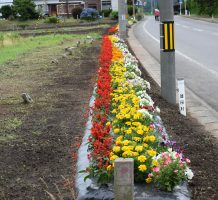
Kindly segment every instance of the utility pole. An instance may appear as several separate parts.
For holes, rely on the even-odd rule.
[[[179,1],[180,7],[180,16],[182,13],[181,14],[182,7],[182,0]]]
[[[159,0],[160,14],[160,48],[161,80],[161,93],[162,97],[168,101],[170,103],[175,105],[176,103],[176,82],[175,73],[175,54],[174,23],[174,15],[173,4],[173,0]]]
[[[132,0],[133,12],[133,18],[135,21],[135,0]]]
[[[119,23],[119,35],[121,39],[126,39],[127,37],[127,21],[126,17],[127,11],[127,0],[119,0],[118,3],[118,7]]]

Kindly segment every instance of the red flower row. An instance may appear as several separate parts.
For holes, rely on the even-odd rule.
[[[107,168],[108,164],[110,151],[112,143],[112,138],[109,133],[110,131],[110,125],[106,125],[107,121],[107,117],[109,110],[111,98],[110,93],[111,95],[112,89],[110,85],[111,80],[111,76],[109,73],[109,69],[111,64],[112,56],[112,44],[108,36],[104,36],[103,39],[102,48],[100,58],[100,68],[98,72],[98,76],[96,94],[94,105],[92,109],[93,110],[92,123],[91,134],[89,138],[89,148],[91,151],[88,157],[91,162],[91,168],[92,172],[96,172],[96,170],[101,169],[100,171]]]

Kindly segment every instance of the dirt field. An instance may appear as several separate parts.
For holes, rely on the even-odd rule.
[[[76,43],[78,41],[65,41],[54,48],[49,47],[41,48],[23,55],[16,60],[9,62],[1,67],[0,98],[0,200],[41,200],[52,199],[52,195],[57,199],[72,200],[75,194],[73,189],[76,160],[74,158],[74,153],[78,150],[78,145],[84,133],[84,127],[89,109],[88,105],[89,99],[92,94],[96,76],[96,71],[98,67],[97,59],[99,54],[100,41],[96,41],[92,46],[78,48],[72,56],[62,57],[65,47],[72,43]],[[193,200],[214,200],[218,199],[217,187],[218,173],[218,148],[214,138],[210,137],[196,121],[189,116],[185,118],[178,113],[177,107],[169,105],[160,96],[160,90],[153,82],[151,78],[145,72],[144,77],[151,82],[151,96],[161,110],[161,117],[168,132],[178,143],[192,162],[192,168],[195,174],[190,186]],[[32,104],[23,104],[20,94],[27,91],[32,97],[34,101]]]
[[[96,59],[99,54],[99,40],[92,45],[83,46],[74,51],[74,54],[65,58],[61,56],[65,52],[64,48],[77,42],[78,41],[64,41],[56,47],[52,47],[40,48],[2,66],[1,70],[5,74],[1,76],[0,91],[1,95],[0,100],[0,200],[42,200],[51,199],[47,193],[56,197],[60,196],[64,199],[73,199],[72,189],[74,177],[75,162],[72,158],[73,153],[78,149],[77,145],[83,136],[87,113],[89,109],[88,104],[93,91],[98,64]],[[23,104],[21,96],[22,92],[28,92],[35,101],[31,104]]]

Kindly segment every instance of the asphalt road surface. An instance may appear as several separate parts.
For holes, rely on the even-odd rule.
[[[197,20],[193,20],[185,18],[179,16],[175,16],[175,32],[176,54],[176,74],[177,78],[184,78],[186,87],[198,97],[216,111],[218,112],[218,24],[209,23]],[[159,40],[160,36],[159,28],[160,26],[159,22],[155,21],[153,17],[147,17],[145,21],[136,25],[134,31],[136,37],[142,45],[155,59],[160,60],[160,44]]]

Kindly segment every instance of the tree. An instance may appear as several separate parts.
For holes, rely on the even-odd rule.
[[[37,13],[36,9],[35,11],[35,6],[36,6],[32,0],[14,0],[13,3],[13,8],[15,12],[19,17],[22,20],[35,19],[39,17],[39,13]]]
[[[2,6],[0,9],[1,14],[2,12],[2,17],[6,19],[11,18],[9,17],[13,15],[12,7],[9,5],[4,5],[6,6]]]

